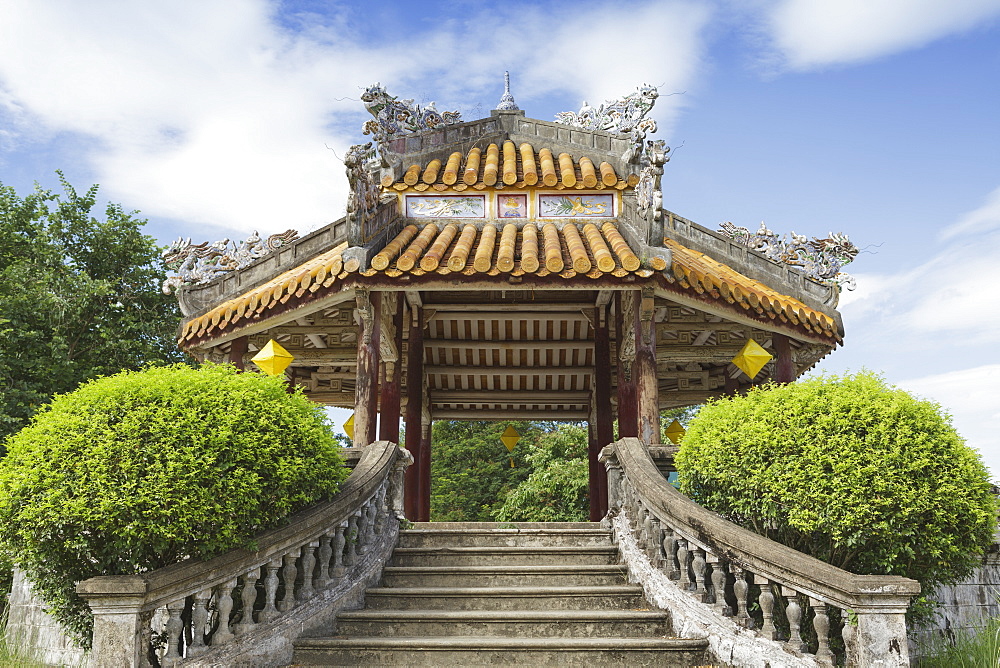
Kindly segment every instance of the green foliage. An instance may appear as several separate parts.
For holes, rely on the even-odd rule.
[[[528,477],[530,467],[527,460],[525,443],[532,443],[542,432],[552,428],[552,423],[505,421],[496,422],[460,421],[437,421],[433,423],[432,441],[431,520],[436,521],[493,521],[497,511],[510,491]],[[523,438],[510,454],[500,440],[501,435],[508,425],[513,425]],[[516,464],[510,468],[511,457]]]
[[[233,367],[208,365],[198,369],[179,365],[118,374],[90,381],[72,393],[59,396],[8,442],[9,454],[0,463],[0,544],[26,572],[63,626],[87,645],[92,622],[87,605],[74,593],[74,583],[97,575],[140,574],[190,557],[206,558],[251,542],[254,533],[279,524],[288,514],[334,493],[347,474],[321,409],[301,394],[288,394],[283,379],[235,371]]]
[[[976,565],[984,547],[989,544],[996,522],[997,505],[980,455],[966,446],[938,405],[918,399],[887,384],[870,371],[851,376],[829,376],[751,391],[748,395],[706,404],[689,426],[676,459],[683,491],[705,506],[754,531],[852,572],[863,574],[896,574],[920,580],[926,591],[967,574]]]
[[[553,431],[541,434],[534,445],[527,450],[526,457],[532,469],[528,477],[510,493],[495,514],[496,520],[514,522],[583,522],[589,520],[589,467],[587,457],[588,436],[587,426],[575,423],[562,423]]]
[[[96,205],[97,185],[80,195],[59,173],[64,191],[63,195],[39,188],[22,199],[13,188],[0,185],[0,394],[0,456],[3,439],[25,425],[32,414],[55,393],[68,392],[84,380],[124,369],[137,369],[148,363],[176,362],[183,359],[173,342],[178,315],[175,299],[160,292],[159,250],[152,238],[139,232],[144,222],[113,203],[106,206],[102,220],[90,214]]]

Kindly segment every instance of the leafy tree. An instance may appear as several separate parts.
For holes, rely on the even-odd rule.
[[[435,521],[494,521],[496,512],[509,492],[528,477],[530,470],[525,444],[534,442],[540,434],[553,428],[553,423],[506,421],[493,422],[477,421],[436,421],[433,426],[432,443],[431,519]],[[500,436],[509,425],[514,426],[522,438],[513,453],[509,453],[500,440]],[[509,466],[512,458],[516,466]]]
[[[508,494],[503,504],[494,514],[498,521],[555,522],[584,522],[589,520],[589,466],[587,456],[588,440],[587,425],[578,423],[562,423],[553,431],[541,434],[535,443],[526,450],[526,458],[531,467],[529,476]]]
[[[689,426],[676,459],[682,490],[700,503],[746,528],[858,574],[894,574],[918,579],[927,591],[963,576],[976,566],[996,527],[997,505],[981,456],[966,445],[937,404],[920,400],[889,385],[870,371],[851,376],[829,376],[752,390],[747,396],[713,401],[704,406]]]
[[[0,352],[0,456],[3,439],[25,425],[32,414],[55,393],[67,392],[86,379],[152,363],[177,362],[183,358],[173,342],[179,315],[174,299],[159,291],[162,273],[157,267],[159,249],[152,238],[141,233],[143,222],[113,203],[106,206],[101,219],[90,214],[96,205],[97,185],[80,194],[59,174],[64,192],[60,194],[39,188],[22,198],[11,187],[0,185]]]
[[[72,393],[60,395],[37,413],[30,425],[8,440],[9,453],[0,463],[0,546],[24,570],[57,619],[87,647],[93,626],[88,606],[75,594],[74,583],[98,575],[137,574],[192,557],[206,558],[250,543],[255,532],[280,524],[290,513],[334,493],[347,473],[322,409],[299,392],[289,395],[284,380],[253,373],[239,373],[231,366],[207,365],[199,369],[178,365],[117,374],[89,381]]]

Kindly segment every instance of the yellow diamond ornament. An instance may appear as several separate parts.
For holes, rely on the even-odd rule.
[[[282,374],[292,361],[294,357],[278,343],[272,339],[251,359],[265,374],[272,376],[277,376]]]
[[[350,417],[342,426],[347,436],[353,441],[354,437],[354,413]]]
[[[752,339],[748,339],[746,343],[737,355],[733,358],[732,363],[753,380],[760,371],[773,357],[771,354]]]
[[[668,427],[666,428],[665,433],[671,443],[676,444],[682,439],[686,432],[683,426],[679,422],[678,420],[674,419]]]
[[[511,453],[521,438],[519,433],[513,428],[515,427],[509,425],[500,437],[500,440]]]

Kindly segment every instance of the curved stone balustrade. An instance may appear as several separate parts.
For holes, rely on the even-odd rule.
[[[290,516],[288,525],[258,534],[255,550],[237,549],[206,561],[190,560],[137,576],[99,576],[79,583],[77,590],[95,612],[94,639],[89,665],[95,668],[148,667],[156,660],[162,668],[203,665],[286,665],[291,661],[292,641],[306,629],[328,623],[339,608],[359,605],[365,586],[378,577],[395,544],[403,511],[402,499],[404,470],[413,460],[407,451],[383,440],[362,449],[353,470],[333,499]]]
[[[630,550],[644,560],[650,579],[672,580],[687,598],[700,603],[769,641],[781,641],[790,661],[802,659],[801,665],[832,666],[835,658],[830,644],[831,610],[844,622],[841,632],[847,665],[891,667],[909,665],[904,613],[911,598],[920,592],[919,582],[899,576],[855,575],[737,526],[690,500],[669,484],[656,467],[646,447],[638,438],[625,438],[605,448],[600,455],[608,470],[609,512],[606,521],[612,525],[626,561]],[[764,643],[780,650],[775,643]]]

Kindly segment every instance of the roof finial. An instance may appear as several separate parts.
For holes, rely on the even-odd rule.
[[[495,110],[504,111],[515,111],[519,109],[510,91],[510,82],[509,71],[505,71],[504,79],[505,83],[505,91],[501,98]]]

